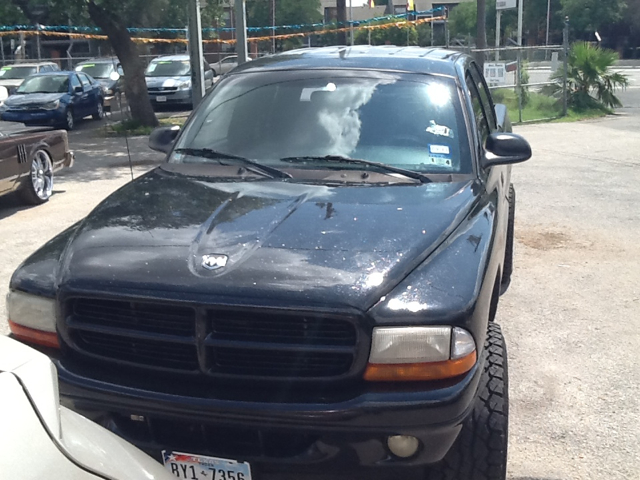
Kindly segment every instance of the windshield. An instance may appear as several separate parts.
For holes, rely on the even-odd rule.
[[[146,72],[146,76],[153,77],[161,77],[184,76],[190,76],[190,63],[187,59],[183,61],[152,61],[147,68]]]
[[[113,64],[105,63],[99,64],[86,64],[80,65],[76,67],[76,71],[80,71],[91,76],[91,77],[99,79],[107,79],[110,77],[111,73],[115,71],[115,67]]]
[[[220,82],[214,93],[205,100],[181,137],[177,148],[207,148],[268,164],[291,165],[292,157],[304,157],[296,164],[336,168],[336,163],[325,162],[321,157],[329,155],[355,158],[422,172],[437,173],[468,173],[472,171],[469,146],[455,81],[423,75],[374,74],[369,72],[327,72],[305,71],[299,72],[246,74],[234,76]],[[177,163],[210,161],[176,153],[168,161]],[[342,163],[339,168],[362,168],[362,165]]]
[[[69,79],[67,75],[47,75],[45,76],[36,76],[26,79],[17,90],[17,93],[23,94],[34,93],[67,93],[69,89]]]
[[[31,75],[37,73],[37,68],[33,66],[8,66],[0,68],[0,79],[22,79],[26,78]]]

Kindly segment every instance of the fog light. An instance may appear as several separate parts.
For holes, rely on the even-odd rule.
[[[416,453],[419,447],[419,440],[415,437],[403,435],[397,435],[388,437],[387,443],[390,451],[395,455],[402,458],[406,458],[410,457]]]

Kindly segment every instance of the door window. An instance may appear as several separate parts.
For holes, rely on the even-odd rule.
[[[492,101],[490,92],[478,67],[474,62],[470,68],[470,73],[476,87],[489,124],[489,126],[492,131],[497,128],[494,106]]]
[[[86,87],[90,87],[91,83],[90,79],[89,78],[86,74],[80,73],[77,75],[79,76],[83,86],[86,88]]]
[[[467,73],[466,82],[471,99],[474,112],[476,126],[480,138],[481,144],[483,146],[490,132],[489,125],[484,111],[479,93],[476,86],[471,77]]]
[[[77,76],[75,74],[71,76],[71,87],[74,91],[77,86],[82,86],[81,82],[80,81]]]

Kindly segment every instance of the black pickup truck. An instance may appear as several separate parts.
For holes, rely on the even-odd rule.
[[[166,163],[121,188],[98,205],[90,215],[46,244],[19,267],[11,281],[7,308],[12,335],[40,347],[56,361],[63,403],[101,423],[159,459],[178,479],[249,480],[289,474],[296,478],[406,477],[410,472],[428,478],[504,480],[506,473],[508,412],[507,359],[503,335],[494,320],[500,295],[508,288],[512,272],[515,198],[510,166],[532,156],[528,143],[512,131],[504,106],[495,105],[478,66],[465,54],[437,49],[381,47],[332,47],[289,52],[241,65],[221,79],[182,128],[164,127],[151,134],[150,147],[167,153]]]

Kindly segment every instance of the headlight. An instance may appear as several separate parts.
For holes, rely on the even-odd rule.
[[[185,81],[178,85],[178,88],[182,90],[186,90],[191,88],[191,81]]]
[[[60,105],[60,101],[59,100],[55,100],[57,101],[47,103],[42,106],[43,109],[48,110],[53,110],[57,109]]]
[[[106,95],[113,95],[114,93],[115,92],[111,89],[106,89]]]
[[[21,340],[50,347],[59,347],[59,344],[56,332],[56,318],[55,311],[56,305],[55,300],[46,298],[17,291],[10,291],[7,297],[6,303],[10,329],[14,336]]]
[[[370,381],[414,381],[437,380],[459,376],[469,371],[476,363],[476,348],[474,339],[469,332],[458,327],[442,326],[426,326],[422,327],[374,327],[369,362],[364,379]]]

